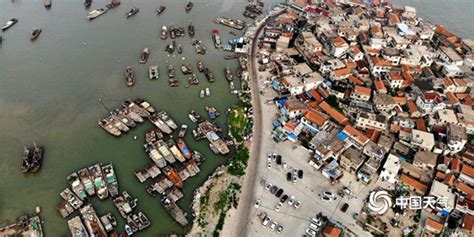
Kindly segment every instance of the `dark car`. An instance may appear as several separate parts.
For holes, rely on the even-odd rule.
[[[282,195],[284,196],[280,199],[280,202],[285,203],[287,201],[288,197],[288,195],[284,194],[286,195]]]
[[[287,177],[287,181],[290,181],[291,183],[292,177],[292,173],[290,172],[288,172],[287,175],[286,179]]]
[[[297,173],[299,178],[302,179],[303,177],[303,170],[300,169],[300,171],[299,169]]]
[[[274,194],[277,192],[278,188],[276,185],[272,187],[271,187],[270,191],[273,195]]]
[[[279,198],[281,198],[279,197],[283,194],[284,190],[280,188],[275,194],[276,197]]]
[[[282,159],[281,155],[277,155],[276,159],[276,163],[279,165],[283,164],[282,163]]]
[[[347,210],[349,206],[347,203],[344,203],[340,210],[341,210],[341,212],[345,213]]]

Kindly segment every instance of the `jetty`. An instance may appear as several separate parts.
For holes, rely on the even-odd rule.
[[[231,18],[225,17],[219,17],[221,18],[217,18],[213,21],[216,23],[224,25],[235,29],[240,30],[244,29],[246,22],[242,20],[236,20]]]

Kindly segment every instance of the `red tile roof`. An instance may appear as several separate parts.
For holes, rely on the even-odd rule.
[[[350,75],[348,78],[350,82],[351,82],[356,85],[363,85],[363,82],[359,79],[353,75]]]
[[[384,81],[378,80],[374,80],[374,83],[377,90],[386,90],[386,88],[383,82]]]
[[[343,69],[335,70],[334,73],[336,76],[340,76],[344,75],[351,74],[351,69],[347,68],[341,68]]]
[[[415,120],[417,129],[422,131],[427,132],[427,131],[424,119],[423,118],[419,118]]]
[[[319,105],[321,109],[335,120],[339,123],[343,125],[346,125],[348,122],[348,118],[341,113],[337,111],[333,108],[325,101],[324,101]]]
[[[400,176],[400,181],[410,187],[422,193],[426,193],[428,189],[428,187],[424,184],[413,178],[404,174],[402,174],[401,178]]]
[[[351,136],[352,138],[358,140],[360,143],[365,144],[370,139],[361,132],[350,125],[346,125],[343,131],[347,134]]]
[[[326,225],[323,231],[324,236],[333,237],[339,237],[342,231],[340,228],[330,225]]]
[[[472,234],[473,232],[474,234],[474,216],[472,215],[466,214],[464,217],[463,222],[463,226],[462,228],[468,232]]]
[[[304,116],[306,119],[312,123],[317,125],[321,127],[322,126],[323,126],[327,119],[325,116],[320,113],[316,111],[311,111],[310,109]]]
[[[371,94],[371,89],[367,87],[359,86],[355,86],[354,92],[360,94],[362,94],[370,96]]]
[[[428,218],[426,221],[425,225],[429,227],[430,227],[438,232],[441,232],[443,228],[443,224],[438,222],[431,218]]]
[[[462,168],[462,171],[461,172],[466,175],[470,177],[474,178],[474,168],[466,164],[464,164]]]

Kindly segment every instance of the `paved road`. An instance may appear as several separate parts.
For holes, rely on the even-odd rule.
[[[259,83],[257,75],[256,61],[256,57],[258,38],[267,23],[284,13],[286,11],[283,11],[271,17],[270,17],[262,24],[257,28],[251,42],[252,44],[248,66],[250,74],[251,90],[253,110],[253,134],[249,160],[245,178],[243,184],[242,192],[240,196],[239,204],[237,210],[234,214],[237,218],[232,218],[236,222],[225,224],[230,228],[229,233],[233,236],[241,236],[245,235],[246,229],[254,202],[254,195],[256,180],[256,174],[258,171],[258,163],[261,152],[262,139],[270,139],[266,136],[263,136],[262,127],[262,113],[260,93]]]

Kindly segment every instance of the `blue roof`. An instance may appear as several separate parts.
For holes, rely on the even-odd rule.
[[[282,107],[284,105],[287,100],[288,102],[288,98],[282,98],[277,101],[279,105],[280,104]]]
[[[343,132],[341,132],[343,131],[339,132],[337,136],[339,137],[337,138],[341,138],[339,139],[343,140],[347,139],[347,135]]]
[[[397,28],[405,35],[415,35],[415,32],[412,31],[410,27],[406,24],[402,23],[398,23],[400,24],[397,24]]]
[[[287,133],[289,138],[294,139],[292,140],[296,140],[297,139],[297,135],[296,135],[293,133]]]

